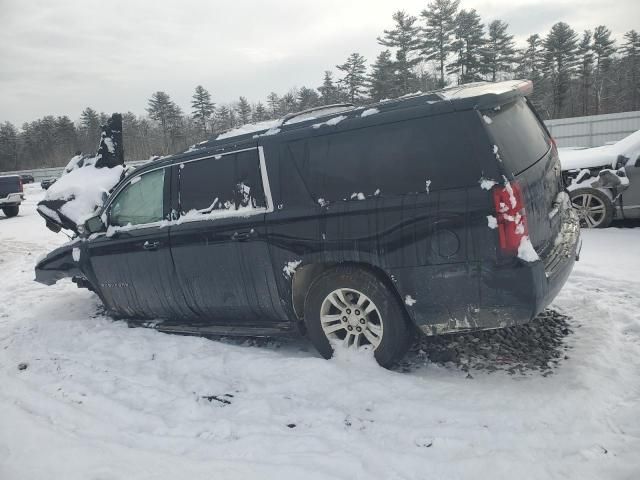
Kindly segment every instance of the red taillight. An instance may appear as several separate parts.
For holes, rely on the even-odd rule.
[[[511,254],[517,254],[522,238],[528,235],[528,229],[522,191],[520,185],[515,181],[513,182],[494,186],[492,190],[496,214],[500,248],[504,253]]]
[[[558,151],[557,148],[557,144],[554,138],[550,136],[551,146],[554,154],[557,155]]]
[[[23,192],[23,183],[21,179],[22,178],[18,178],[19,186],[19,191],[22,192]]]

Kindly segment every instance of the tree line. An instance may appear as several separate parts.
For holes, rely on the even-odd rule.
[[[282,95],[272,91],[264,101],[252,103],[244,96],[231,103],[216,104],[208,90],[200,85],[195,88],[189,112],[185,112],[166,92],[157,91],[149,98],[145,116],[129,112],[122,114],[126,160],[143,159],[178,151],[230,128],[277,118],[289,113],[319,106],[345,102],[361,105],[412,93],[479,81],[497,81],[515,78],[528,78],[534,82],[533,102],[544,119],[640,110],[640,34],[633,29],[625,33],[621,43],[616,42],[610,29],[603,25],[578,33],[565,22],[555,23],[546,35],[533,34],[518,48],[506,22],[496,19],[485,24],[476,9],[461,9],[459,0],[433,0],[416,16],[403,11],[394,12],[388,28],[376,40],[383,49],[371,64],[358,52],[351,53],[344,62],[335,66],[337,72],[325,70],[320,86],[292,88]],[[96,149],[101,125],[106,123],[107,115],[88,106],[75,124],[68,116],[48,116],[24,124],[19,129],[8,121],[0,125],[0,171],[64,165],[75,152],[93,153]]]

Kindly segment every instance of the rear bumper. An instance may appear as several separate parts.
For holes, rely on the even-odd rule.
[[[0,207],[10,205],[19,205],[25,198],[23,193],[11,193],[6,196],[7,197],[1,198],[0,199]]]
[[[482,261],[472,264],[461,264],[399,269],[393,271],[399,292],[404,299],[407,294],[418,301],[406,307],[409,315],[423,332],[429,335],[473,330],[501,328],[527,323],[545,309],[554,299],[565,284],[579,255],[581,245],[578,215],[568,206],[561,211],[562,219],[560,230],[541,259],[534,262],[528,262],[515,257],[505,263],[498,264],[492,261]]]

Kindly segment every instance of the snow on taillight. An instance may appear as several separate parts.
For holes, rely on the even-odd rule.
[[[510,183],[505,179],[504,185],[495,185],[492,190],[497,222],[500,249],[507,254],[517,254],[523,238],[528,237],[528,228],[521,186],[515,181]]]

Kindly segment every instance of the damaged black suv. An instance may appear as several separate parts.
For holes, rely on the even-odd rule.
[[[235,136],[227,133],[178,155],[153,161],[129,174],[117,185],[101,209],[79,229],[79,239],[50,253],[36,268],[36,280],[49,285],[66,276],[97,293],[110,312],[131,321],[149,319],[162,331],[209,334],[268,335],[285,332],[305,332],[324,357],[330,357],[337,348],[370,347],[381,365],[389,366],[404,356],[416,328],[429,335],[509,326],[530,321],[553,300],[571,271],[579,249],[579,225],[564,189],[555,144],[525,96],[532,91],[530,81],[472,84],[356,108],[345,104],[287,116],[268,128]]]

